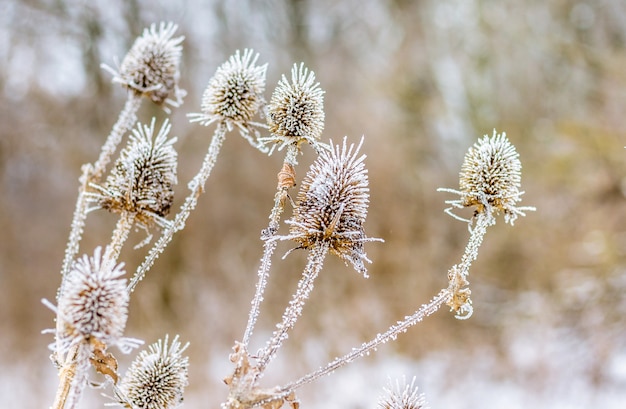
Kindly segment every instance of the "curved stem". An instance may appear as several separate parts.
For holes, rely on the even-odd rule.
[[[159,239],[151,249],[141,265],[137,269],[127,289],[129,293],[134,290],[138,282],[142,280],[146,273],[152,266],[157,258],[161,254],[176,232],[183,229],[186,221],[190,214],[196,207],[198,198],[204,190],[204,185],[210,174],[215,164],[226,134],[227,128],[222,122],[217,127],[211,141],[210,145],[199,172],[189,183],[190,192],[180,210],[170,225],[164,229]]]
[[[306,375],[297,380],[286,385],[280,388],[279,393],[287,395],[297,388],[328,374],[360,357],[367,355],[370,351],[374,350],[380,345],[392,340],[395,340],[398,335],[437,311],[442,305],[448,301],[451,295],[448,289],[442,289],[428,304],[424,304],[416,312],[400,321],[395,325],[391,326],[385,333],[379,334],[372,340],[361,345],[342,357],[337,358],[325,366],[312,373]]]

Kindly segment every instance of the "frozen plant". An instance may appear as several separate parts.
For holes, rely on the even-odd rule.
[[[56,313],[56,326],[54,330],[53,359],[59,370],[59,386],[52,409],[71,409],[77,406],[84,387],[91,383],[88,370],[92,367],[105,378],[103,385],[112,387],[114,404],[130,409],[168,409],[178,407],[188,380],[188,358],[183,354],[188,344],[182,345],[177,335],[169,344],[168,335],[138,354],[123,378],[118,373],[118,361],[109,349],[114,346],[128,354],[143,341],[124,336],[130,296],[178,231],[183,230],[216,163],[227,133],[235,130],[259,151],[268,154],[284,150],[285,156],[277,175],[276,190],[267,228],[260,233],[264,251],[257,271],[258,279],[242,339],[235,341],[230,358],[234,369],[224,380],[229,390],[222,409],[299,407],[297,389],[375,350],[446,305],[462,320],[473,315],[468,276],[487,229],[496,223],[496,216],[503,212],[505,222],[510,224],[534,208],[517,206],[521,199],[521,163],[517,152],[504,133],[484,137],[468,150],[461,168],[459,190],[439,189],[460,196],[448,202],[447,213],[469,225],[470,238],[459,263],[448,269],[448,283],[431,300],[359,346],[322,367],[282,385],[265,387],[260,381],[295,326],[313,290],[316,278],[323,272],[328,254],[337,256],[364,278],[368,278],[365,243],[384,241],[364,233],[369,204],[369,179],[362,148],[366,141],[363,136],[356,145],[344,137],[340,143],[321,143],[324,126],[324,92],[312,71],[302,63],[293,65],[290,81],[283,74],[268,103],[264,95],[267,64],[257,65],[259,55],[250,49],[235,52],[210,78],[203,94],[199,113],[188,114],[190,121],[215,128],[198,173],[187,184],[189,191],[179,210],[171,215],[177,177],[177,155],[168,119],[158,129],[154,117],[146,124],[137,121],[136,113],[143,96],[162,107],[179,107],[185,92],[178,88],[182,37],[173,38],[177,25],[163,23],[146,28],[117,69],[105,67],[128,92],[127,102],[94,164],[84,165],[70,233],[61,271],[62,277],[56,304],[43,302]],[[294,241],[293,251],[304,250],[308,255],[297,286],[276,327],[259,351],[249,351],[278,241]],[[105,210],[119,217],[108,244],[96,248],[92,256],[77,257],[88,212]],[[389,387],[378,405],[384,409],[418,409],[427,404],[413,381]],[[144,229],[147,237],[135,246],[136,250],[151,242],[154,229],[159,235],[127,282],[123,263],[118,260],[132,228]],[[295,200],[289,193],[297,184],[297,158],[308,143],[317,157],[301,181]],[[474,214],[468,221],[452,213],[453,208],[474,208]],[[127,142],[114,161],[117,147],[130,130]],[[283,222],[282,215],[289,204],[293,215]],[[266,124],[254,121],[256,116],[265,114]],[[288,234],[278,234],[282,226]],[[114,160],[112,167],[107,173],[107,165]]]
[[[416,379],[414,376],[409,384],[404,377],[401,384],[399,380],[395,380],[395,383],[390,380],[389,387],[384,388],[385,395],[381,397],[378,403],[378,409],[428,409],[426,399],[424,393],[419,393],[418,388],[415,384]]]

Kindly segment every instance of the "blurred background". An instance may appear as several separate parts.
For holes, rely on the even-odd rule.
[[[325,93],[326,126],[323,139],[358,141],[364,134],[372,199],[365,232],[386,242],[367,244],[370,278],[366,280],[334,257],[329,259],[301,319],[263,381],[267,387],[293,380],[359,345],[429,300],[446,282],[447,269],[459,261],[468,236],[467,226],[443,214],[449,194],[435,192],[438,187],[456,188],[464,152],[482,135],[504,130],[521,155],[523,203],[538,207],[511,227],[501,220],[488,232],[470,277],[475,312],[471,319],[459,322],[444,308],[388,346],[297,392],[304,408],[373,408],[389,378],[414,377],[433,408],[623,408],[626,395],[626,62],[626,3],[619,0],[492,0],[355,0],[167,1],[3,0],[0,4],[0,204],[0,391],[5,407],[40,408],[51,405],[58,381],[47,348],[53,337],[39,332],[54,325],[53,314],[39,300],[54,300],[82,164],[94,161],[124,102],[125,93],[99,65],[119,62],[144,28],[153,22],[174,21],[185,38],[180,86],[188,91],[184,105],[171,115],[180,159],[176,209],[187,193],[186,183],[198,170],[213,129],[189,123],[185,114],[199,111],[202,92],[218,66],[237,49],[254,48],[268,64],[267,99],[281,75],[301,60],[314,71]],[[188,227],[177,236],[133,295],[126,335],[151,343],[168,332],[190,342],[190,382],[184,408],[217,408],[227,395],[221,379],[230,373],[229,349],[243,334],[263,246],[259,238],[271,208],[282,153],[264,157],[236,134],[230,135]],[[280,243],[253,345],[262,347],[295,288],[306,254],[301,250],[279,260],[293,244]],[[81,254],[107,243],[116,218],[103,211],[90,214]],[[145,102],[138,115],[141,121],[166,118],[164,111]],[[131,271],[142,259],[147,248],[134,251],[130,245],[121,256]],[[81,407],[101,407],[100,391],[90,391]],[[306,146],[297,173],[302,178],[314,155]],[[123,371],[133,358],[116,353]],[[141,242],[144,232],[131,234],[130,244]]]

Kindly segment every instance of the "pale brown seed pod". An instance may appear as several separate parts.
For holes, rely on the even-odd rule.
[[[368,272],[363,262],[370,262],[365,253],[363,247],[364,242],[380,240],[365,236],[364,226],[369,202],[369,191],[367,173],[364,163],[365,155],[358,156],[363,140],[356,147],[352,144],[348,145],[345,137],[341,146],[332,144],[322,151],[303,179],[293,217],[285,223],[291,224],[290,235],[285,237],[299,243],[299,248],[310,249],[324,245],[328,245],[331,252],[352,265],[360,273],[366,276]]]
[[[158,27],[154,24],[144,30],[143,34],[137,39],[123,60],[118,70],[102,65],[105,69],[114,75],[113,82],[117,82],[138,95],[143,95],[155,103],[162,106],[167,113],[171,111],[163,104],[167,104],[176,107],[181,105],[186,92],[178,87],[178,83],[180,75],[179,69],[182,52],[182,46],[183,36],[173,37],[178,27],[172,23],[161,22]]]
[[[278,188],[285,190],[292,188],[296,186],[296,174],[295,169],[293,165],[289,163],[283,163],[282,169],[278,173]]]

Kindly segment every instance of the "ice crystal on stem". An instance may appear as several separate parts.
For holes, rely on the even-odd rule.
[[[123,378],[120,385],[116,390],[116,395],[119,405],[133,409],[173,409],[180,405],[183,399],[184,388],[188,385],[188,357],[182,355],[189,344],[182,346],[177,335],[169,346],[167,334],[164,340],[159,340],[147,349],[140,352]]]
[[[114,75],[113,81],[121,84],[136,94],[145,96],[158,105],[168,104],[175,107],[181,106],[182,98],[187,94],[184,90],[177,88],[180,75],[179,68],[182,51],[183,36],[173,38],[177,25],[170,23],[161,22],[157,31],[156,25],[152,24],[149,28],[144,29],[143,35],[137,39],[123,60],[118,71],[103,64],[103,67]],[[167,113],[171,112],[168,108],[164,107]]]
[[[214,122],[224,123],[230,132],[235,126],[239,128],[241,135],[247,139],[254,147],[261,148],[259,144],[251,135],[258,137],[258,131],[252,127],[260,125],[251,121],[265,103],[263,96],[267,65],[257,66],[256,64],[259,54],[254,54],[253,50],[247,48],[241,56],[239,50],[219,67],[209,83],[203,94],[201,108],[201,113],[188,114],[192,122],[198,122],[203,125],[207,126]]]

